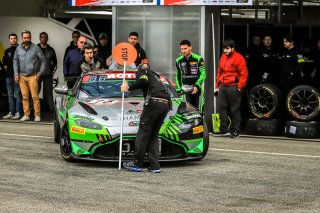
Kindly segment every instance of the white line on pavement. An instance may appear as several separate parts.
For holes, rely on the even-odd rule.
[[[224,149],[210,148],[208,149],[217,151],[234,152],[247,153],[260,154],[270,155],[287,156],[301,157],[312,158],[320,158],[320,156],[304,155],[290,154],[284,153],[280,153],[264,152],[250,151],[238,150]]]
[[[0,133],[0,135],[8,136],[12,136],[25,137],[40,138],[48,138],[52,139],[54,137],[42,136],[28,135],[14,134],[4,133]]]

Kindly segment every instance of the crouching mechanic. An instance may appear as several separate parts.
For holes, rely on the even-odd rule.
[[[141,114],[139,127],[135,143],[135,150],[133,158],[133,161],[123,163],[123,167],[134,172],[141,172],[146,152],[148,153],[148,158],[150,165],[148,169],[149,172],[160,173],[159,154],[159,148],[158,133],[169,110],[170,106],[170,96],[167,91],[158,74],[150,70],[148,64],[144,64],[138,67],[136,78],[136,82],[129,86],[126,82],[121,85],[121,92],[125,92],[140,89],[142,90],[145,102],[142,114]]]

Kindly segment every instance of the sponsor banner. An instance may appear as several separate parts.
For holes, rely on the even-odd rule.
[[[72,6],[121,6],[148,5],[161,5],[159,6],[168,5],[201,5],[205,6],[206,5],[210,6],[215,5],[230,5],[235,6],[252,5],[252,0],[69,0],[69,5]]]
[[[124,74],[122,73],[107,73],[109,74],[101,75],[89,75],[85,76],[82,78],[82,82],[103,82],[109,80],[122,80]],[[133,81],[136,77],[136,74],[134,73],[126,73],[125,76],[126,74],[125,78],[129,80],[132,79]]]

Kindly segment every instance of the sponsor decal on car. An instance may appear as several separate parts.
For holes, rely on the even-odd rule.
[[[76,119],[80,119],[84,120],[93,121],[94,119],[89,117],[77,114],[73,115],[73,118]]]
[[[86,130],[87,129],[83,128],[72,126],[71,131],[72,132],[80,134],[85,134]]]
[[[197,134],[200,133],[204,131],[203,125],[196,127],[193,128],[193,134]]]
[[[82,82],[101,82],[106,81],[111,79],[114,80],[119,79],[123,79],[123,73],[107,73],[109,74],[101,75],[95,75],[89,76],[91,75],[85,76],[82,78]],[[136,74],[134,73],[126,73],[125,75],[126,79],[134,79],[136,78]]]

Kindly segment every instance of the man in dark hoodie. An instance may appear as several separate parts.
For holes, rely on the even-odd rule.
[[[98,58],[100,58],[102,63],[102,68],[108,69],[107,68],[109,67],[106,65],[106,61],[108,57],[112,54],[111,47],[109,44],[109,38],[106,33],[101,33],[99,36],[98,54]]]
[[[142,48],[139,43],[139,39],[138,34],[137,32],[132,32],[129,34],[128,41],[129,43],[133,45],[136,48],[137,52],[137,58],[134,63],[138,67],[139,64],[147,64],[149,63],[145,52]]]
[[[69,46],[66,48],[63,60],[65,60],[66,57],[69,51],[77,48],[77,41],[80,36],[80,32],[76,30],[77,31],[73,31],[72,36],[72,41],[71,41]]]
[[[19,85],[17,82],[16,83],[14,77],[13,60],[14,54],[16,49],[18,45],[17,41],[18,41],[17,35],[15,33],[11,33],[9,36],[9,41],[11,46],[5,50],[4,55],[2,61],[3,61],[3,65],[7,67],[6,71],[4,72],[6,77],[6,83],[8,95],[9,109],[9,113],[2,118],[6,119],[19,119],[22,113],[21,93]]]
[[[50,113],[53,113],[54,109],[53,94],[53,76],[55,72],[57,65],[57,60],[55,51],[48,43],[47,45],[48,39],[48,34],[45,32],[41,32],[39,36],[40,43],[38,45],[41,49],[43,53],[46,60],[45,65],[45,69],[43,75],[40,77],[38,82],[39,86],[38,85],[40,93],[42,81],[43,83],[43,95],[44,99],[48,105],[49,107]]]

